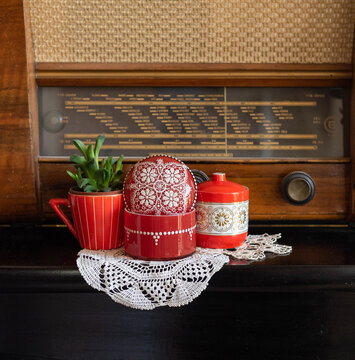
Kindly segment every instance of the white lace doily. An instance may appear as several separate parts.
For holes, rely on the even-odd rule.
[[[281,245],[275,243],[282,235],[265,235],[249,235],[242,246],[234,250],[221,250],[198,248],[193,255],[183,259],[166,261],[150,261],[136,260],[126,256],[123,247],[113,250],[99,251],[83,249],[78,254],[77,263],[80,273],[90,286],[109,295],[114,301],[136,309],[149,310],[161,306],[169,306],[173,307],[186,305],[198,296],[207,286],[211,277],[229,261],[229,256],[239,259],[250,260],[261,260],[265,258],[265,252],[269,252],[286,255],[293,249],[289,246]]]
[[[292,250],[291,246],[277,244],[277,240],[281,238],[281,234],[277,234],[273,235],[264,234],[262,235],[249,235],[245,241],[240,247],[233,249],[212,249],[200,248],[200,252],[207,254],[213,253],[214,254],[218,253],[228,255],[236,259],[243,260],[257,261],[264,260],[266,257],[265,253],[267,252],[279,255],[285,255],[290,254]]]

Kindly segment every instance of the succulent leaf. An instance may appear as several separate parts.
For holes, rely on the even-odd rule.
[[[68,175],[75,181],[79,180],[78,179],[78,175],[73,173],[72,172],[67,170]]]
[[[97,192],[97,188],[93,187],[95,186],[88,185],[84,187],[84,191],[87,192]]]
[[[85,178],[78,181],[78,184],[81,189],[82,188],[88,185],[90,185],[96,187],[97,185],[95,180],[93,179]]]
[[[70,161],[71,161],[79,165],[80,166],[81,166],[85,167],[86,161],[84,158],[78,155],[73,155],[70,157]]]
[[[115,167],[115,169],[112,175],[112,180],[116,180],[117,179],[116,175],[119,174],[118,176],[121,176],[122,172],[123,173],[122,169],[122,165],[123,155],[121,155],[117,161]]]
[[[87,160],[90,161],[94,159],[95,159],[94,150],[93,151],[93,146],[94,145],[90,144],[87,149],[86,154],[87,152]]]
[[[101,135],[97,137],[95,144],[95,148],[91,143],[86,149],[84,144],[78,139],[72,141],[84,156],[84,158],[78,155],[73,155],[69,158],[74,163],[77,170],[77,174],[67,171],[68,175],[76,182],[78,187],[83,191],[88,192],[105,192],[114,190],[118,188],[122,188],[122,183],[120,180],[122,173],[122,165],[123,155],[121,155],[117,161],[111,155],[106,159],[102,159],[100,164],[98,160],[100,150],[105,139],[105,136]]]
[[[115,181],[111,183],[111,188],[114,190],[118,189],[122,189],[123,185],[124,184],[120,181]]]
[[[116,181],[120,180],[121,176],[123,173],[123,172],[124,171],[120,170],[114,175],[113,180]]]
[[[98,160],[99,152],[103,143],[105,140],[105,136],[103,135],[99,135],[96,140],[94,151],[94,155],[97,162]]]
[[[86,152],[86,148],[82,141],[79,140],[79,139],[75,139],[74,138],[73,143],[84,156],[86,160],[88,160]]]
[[[84,169],[86,174],[89,178],[95,178],[95,174],[96,172],[99,168],[100,167],[96,164],[95,159],[91,159],[93,160],[88,161],[86,165],[86,169]]]
[[[80,167],[79,166],[77,170],[78,170],[77,176],[79,180],[82,179],[82,171]]]
[[[116,169],[115,172],[120,171],[118,170],[122,170],[122,164],[124,156],[122,155],[121,154],[117,161],[116,165]]]

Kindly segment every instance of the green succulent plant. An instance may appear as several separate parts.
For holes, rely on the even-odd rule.
[[[123,154],[116,160],[111,156],[99,162],[99,152],[106,136],[99,135],[96,140],[95,147],[91,143],[86,147],[83,142],[77,139],[73,139],[73,143],[84,156],[77,155],[73,155],[70,157],[70,161],[74,162],[77,170],[77,174],[67,170],[67,172],[72,179],[76,182],[79,189],[85,192],[106,192],[121,189],[122,187],[121,175],[123,174],[122,168]]]

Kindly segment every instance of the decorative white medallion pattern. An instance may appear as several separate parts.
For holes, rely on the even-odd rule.
[[[131,190],[131,197],[132,211],[137,213],[158,215],[163,214],[169,214],[184,213],[190,210],[188,202],[188,198],[192,190],[191,186],[184,184],[188,177],[189,171],[186,165],[182,163],[170,162],[165,162],[158,158],[155,162],[151,161],[140,162],[133,170],[132,177],[132,181],[128,188]]]
[[[248,201],[232,203],[217,203],[199,202],[196,203],[196,221],[197,231],[199,234],[214,235],[236,235],[244,233],[248,230]]]

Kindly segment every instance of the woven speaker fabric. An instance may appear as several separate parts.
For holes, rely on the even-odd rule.
[[[36,62],[82,62],[155,63],[351,63],[354,30],[355,4],[354,0],[128,0],[30,0],[31,28]]]

